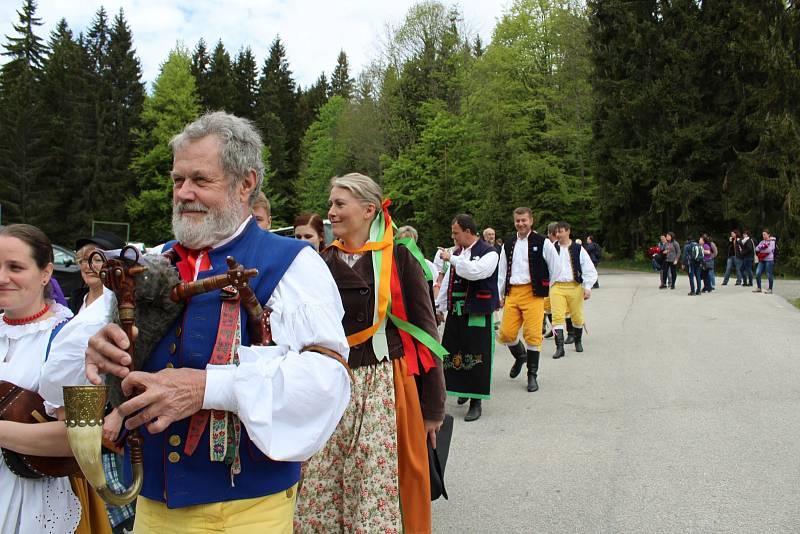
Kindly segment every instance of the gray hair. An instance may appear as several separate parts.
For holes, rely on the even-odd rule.
[[[555,235],[557,232],[559,228],[559,223],[557,222],[553,222],[549,224],[548,223],[547,230],[548,235]]]
[[[187,125],[182,132],[171,139],[169,144],[174,154],[190,143],[213,134],[220,142],[220,165],[224,172],[231,180],[231,190],[245,178],[252,169],[256,174],[256,185],[250,196],[249,202],[251,206],[256,200],[261,189],[264,175],[264,165],[262,159],[263,142],[260,135],[254,124],[250,120],[232,115],[221,111],[205,113],[195,121]]]
[[[376,213],[381,210],[383,196],[381,187],[372,179],[365,175],[358,173],[350,173],[342,176],[333,177],[330,182],[330,189],[336,187],[347,190],[357,199],[364,204],[374,204],[376,209]]]
[[[403,234],[408,234],[412,238],[414,242],[418,242],[418,233],[416,229],[409,225],[398,228],[397,233],[398,237],[405,235]]]

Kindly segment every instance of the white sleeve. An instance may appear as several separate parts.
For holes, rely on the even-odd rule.
[[[300,352],[302,348],[313,344],[323,346],[340,354],[347,360],[349,349],[341,322],[344,314],[338,289],[325,263],[314,250],[307,246],[297,256],[279,283],[267,304],[274,310],[270,316],[273,336],[278,346],[239,347],[240,365],[208,365],[203,408],[231,411],[238,414],[250,437],[264,454],[277,461],[305,461],[322,448],[336,427],[350,399],[350,382],[345,367],[330,357],[311,351]]]
[[[476,260],[468,259],[462,254],[458,256],[452,256],[450,260],[451,265],[457,269],[459,276],[467,280],[474,281],[489,278],[498,266],[499,256],[495,249]]]
[[[544,258],[549,270],[551,282],[554,282],[553,278],[559,267],[560,263],[560,258],[558,253],[555,248],[554,244],[546,237],[543,252]]]
[[[441,256],[441,250],[436,249],[438,250],[434,256],[433,264],[437,267],[437,268],[440,273],[444,270],[444,261]]]
[[[597,280],[598,276],[596,269],[585,249],[581,247],[580,256],[580,264],[583,281],[583,287],[587,289],[591,289]]]
[[[503,298],[504,294],[506,280],[507,268],[507,262],[505,250],[505,245],[504,243],[499,254],[498,269],[498,293],[501,299]]]
[[[449,286],[449,282],[452,271],[452,269],[448,269],[445,273],[438,293],[435,298],[435,306],[437,311],[442,312],[447,312],[447,291]]]
[[[105,289],[103,295],[64,325],[52,342],[49,355],[42,368],[38,392],[43,399],[46,411],[51,417],[55,415],[55,410],[64,404],[62,387],[66,385],[88,385],[89,383],[85,376],[85,354],[89,339],[111,320],[112,313],[116,306],[116,300],[111,290]]]

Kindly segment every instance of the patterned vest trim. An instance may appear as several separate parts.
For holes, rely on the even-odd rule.
[[[498,270],[496,266],[491,276],[480,280],[471,281],[459,276],[455,267],[452,263],[448,290],[448,311],[452,312],[454,308],[453,293],[466,293],[464,308],[466,313],[477,315],[489,315],[495,310],[499,303],[499,292],[497,286]],[[488,253],[496,251],[494,247],[480,238],[473,246],[471,250],[471,260],[476,260]],[[464,249],[460,247],[452,253],[456,256],[460,255]]]
[[[580,264],[580,258],[581,246],[573,242],[568,248],[572,270],[574,280],[579,284],[583,284],[582,272]],[[560,247],[558,241],[554,245],[557,252],[560,254]]]
[[[174,423],[162,433],[152,435],[143,427],[145,480],[141,494],[148,498],[166,503],[168,508],[179,508],[193,505],[260,497],[286,490],[300,479],[300,464],[296,462],[277,462],[266,457],[250,439],[243,424],[240,446],[242,470],[235,478],[235,486],[231,485],[230,466],[223,462],[211,462],[209,456],[209,427],[205,430],[195,451],[190,457],[182,453],[191,417]],[[150,372],[156,372],[167,367],[204,369],[209,361],[217,332],[221,305],[218,290],[193,297],[180,317],[154,350],[144,370]],[[252,221],[239,236],[230,243],[209,252],[212,269],[199,273],[198,280],[227,270],[226,257],[231,255],[242,265],[260,270],[251,284],[260,302],[266,303],[288,268],[307,243],[265,232]],[[246,312],[241,310],[242,345],[250,344],[246,324]],[[126,479],[130,480],[130,466],[125,462]]]
[[[532,290],[534,295],[538,297],[545,297],[549,296],[549,288],[550,282],[549,277],[550,273],[543,254],[545,242],[545,237],[535,232],[531,231],[527,238],[528,248],[528,264]],[[517,238],[516,233],[508,237],[505,243],[504,247],[507,263],[505,290],[505,294],[509,295],[513,255]]]

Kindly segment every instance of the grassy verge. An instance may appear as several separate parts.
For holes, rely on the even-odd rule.
[[[800,309],[800,298],[796,298],[794,299],[790,299],[790,301],[796,308]]]
[[[642,272],[653,272],[651,264],[645,260],[628,258],[621,258],[617,259],[605,259],[601,261],[598,267],[602,269],[609,269],[624,270]]]

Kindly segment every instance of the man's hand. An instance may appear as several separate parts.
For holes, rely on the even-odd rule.
[[[85,373],[88,380],[95,385],[101,385],[103,381],[100,373],[108,373],[124,379],[129,372],[128,366],[131,362],[131,358],[125,350],[129,347],[129,341],[125,333],[120,326],[112,323],[105,326],[90,338],[85,355]],[[134,340],[138,331],[134,326]]]
[[[424,420],[424,425],[427,435],[432,447],[436,450],[436,433],[440,428],[443,422],[444,421],[437,421]]]
[[[443,261],[450,261],[451,257],[451,255],[450,251],[444,248],[440,247],[437,248],[440,252],[440,256]]]
[[[497,310],[503,309],[505,301],[505,297],[501,296],[502,297],[499,297],[498,305],[496,309]]]
[[[584,288],[583,293],[583,298],[584,300],[588,300],[591,296],[591,289],[587,288]]]
[[[137,393],[135,397],[120,405],[118,409],[123,418],[135,413],[137,414],[126,421],[126,428],[133,429],[146,423],[148,432],[155,433],[162,432],[172,423],[192,415],[202,408],[205,390],[206,370],[184,369],[165,369],[156,373],[132,372],[122,382],[123,394],[128,395]]]

